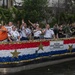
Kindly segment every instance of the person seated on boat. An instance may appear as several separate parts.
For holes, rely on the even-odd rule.
[[[32,32],[31,35],[34,36],[34,30],[36,30],[36,27],[39,26],[38,21],[37,23],[33,23],[29,20],[27,21],[31,24],[30,28]],[[32,38],[34,38],[33,36]]]
[[[14,27],[13,22],[9,22],[8,25],[6,23],[5,28],[7,28],[9,34],[12,30],[13,25]]]
[[[30,40],[34,39],[32,37],[32,31],[30,26],[27,27],[28,33],[28,39]]]
[[[58,28],[59,28],[58,24],[55,24],[53,28],[54,34],[55,34],[55,38],[58,38]]]
[[[40,39],[40,36],[42,33],[41,29],[38,24],[36,28],[33,32],[34,36],[34,39]]]
[[[35,30],[38,24],[39,25],[38,23],[32,23],[29,19],[28,21],[32,26],[31,25],[32,30]]]
[[[0,41],[3,42],[7,42],[8,35],[7,32],[8,32],[6,28],[1,24],[0,25]]]
[[[58,34],[58,38],[65,38],[66,36],[64,29],[63,31],[63,26],[61,24],[59,27]]]
[[[31,31],[28,27],[27,29],[27,25],[24,21],[24,24],[23,22],[20,28],[21,28],[21,34],[20,32],[21,36],[21,41],[25,40],[29,40],[29,37],[31,33]]]
[[[70,29],[71,36],[74,37],[75,35],[75,23],[73,23]]]
[[[15,29],[17,29],[15,25],[14,27],[13,25],[12,30],[10,33],[8,38],[10,42],[15,41],[20,41],[20,35],[18,31]]]
[[[18,32],[20,32],[20,21],[16,21],[18,22],[15,24],[17,28]]]
[[[65,31],[66,37],[67,38],[71,37],[70,36],[70,24],[63,24],[63,31]]]
[[[50,25],[48,24],[46,24],[46,28],[42,31],[44,34],[44,38],[47,39],[51,39],[55,38],[54,31],[50,29]]]
[[[8,35],[9,37],[11,30],[12,32],[12,29],[13,25],[14,27],[13,22],[9,22],[9,23],[5,25],[5,27],[8,31]]]

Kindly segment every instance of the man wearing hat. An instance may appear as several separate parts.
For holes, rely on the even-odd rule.
[[[8,32],[6,28],[4,26],[3,27],[1,23],[0,26],[0,42],[6,42],[8,37],[7,31]]]

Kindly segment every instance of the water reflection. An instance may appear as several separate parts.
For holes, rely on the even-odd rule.
[[[75,61],[71,61],[69,62],[63,63],[56,65],[46,66],[48,67],[39,68],[31,70],[23,71],[18,73],[8,74],[5,75],[75,75]],[[0,74],[0,75],[4,75],[2,74]]]

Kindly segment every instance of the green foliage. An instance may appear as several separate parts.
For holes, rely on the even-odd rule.
[[[12,21],[16,23],[16,22],[21,20],[22,18],[22,11],[17,9],[18,8],[13,7],[8,9],[0,8],[0,24],[3,20],[4,23],[9,23],[7,22]]]
[[[25,20],[31,20],[33,22],[41,21],[43,19],[42,15],[44,11],[44,9],[47,5],[47,0],[23,0],[24,2],[23,7],[26,13],[25,18]],[[44,16],[44,15],[43,14],[43,16]]]
[[[75,22],[75,14],[74,13],[64,12],[60,12],[62,13],[58,13],[60,14],[52,18],[52,23],[51,21],[52,24],[56,23],[60,24],[65,23],[67,23],[65,24]]]
[[[15,24],[17,21],[21,21],[23,18],[27,24],[28,20],[31,20],[31,22],[40,22],[40,23],[42,27],[45,25],[41,24],[42,22],[40,21],[44,21],[44,20],[49,23],[51,23],[49,24],[53,26],[55,23],[71,23],[75,21],[75,13],[70,12],[66,11],[67,12],[60,12],[58,15],[58,12],[55,16],[52,12],[52,11],[47,5],[48,0],[22,0],[24,1],[22,9],[20,10],[14,7],[8,8],[10,9],[5,9],[0,7],[0,22],[4,21],[6,23],[10,22],[8,21],[13,21]]]

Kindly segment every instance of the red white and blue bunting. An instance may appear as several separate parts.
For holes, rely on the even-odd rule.
[[[25,42],[21,43],[9,44],[0,44],[0,62],[10,62],[21,61],[25,60],[23,61],[28,60],[29,60],[37,58],[46,56],[50,56],[59,54],[70,53],[75,52],[75,39],[67,39],[63,40],[50,41],[46,40],[48,41],[38,41],[34,42],[36,41],[32,42],[27,42],[23,43]]]

